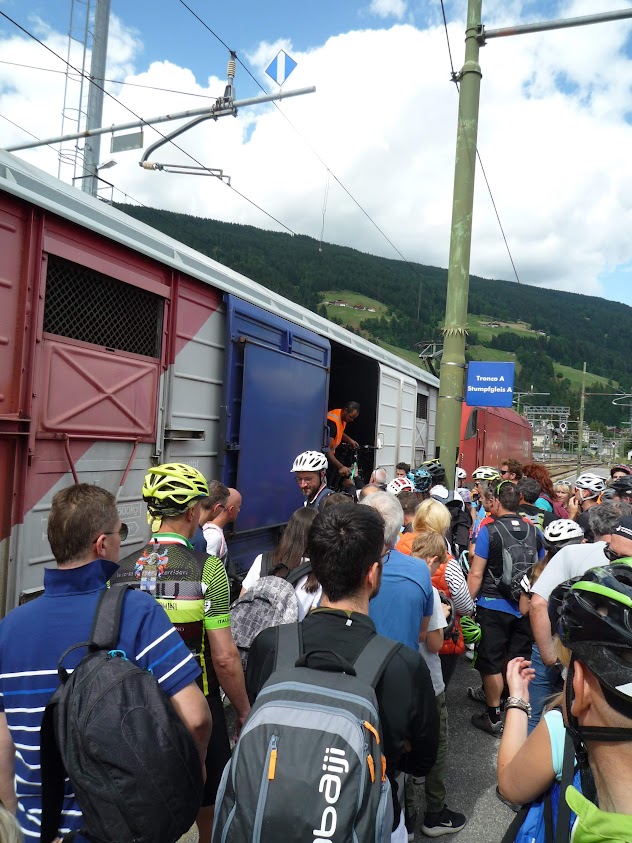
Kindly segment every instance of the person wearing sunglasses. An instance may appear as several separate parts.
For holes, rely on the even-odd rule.
[[[64,667],[75,668],[86,652],[84,648],[68,649],[89,640],[97,603],[116,569],[122,543],[129,532],[119,517],[113,494],[93,484],[76,484],[59,490],[53,497],[46,534],[57,566],[44,569],[44,595],[15,609],[0,624],[0,698],[6,701],[0,716],[0,802],[15,814],[25,840],[40,839],[42,820],[42,773],[40,763],[40,729],[45,707],[59,683],[57,667],[62,654],[66,653]],[[195,683],[201,671],[159,604],[136,590],[125,594],[117,648],[139,667],[152,672],[196,742],[202,761],[211,732],[211,718],[205,698]],[[60,832],[63,838],[81,829],[84,820],[71,783],[66,780]],[[87,843],[84,835],[76,834],[75,843]],[[156,804],[163,797],[156,791]],[[7,840],[0,827],[0,840]]]

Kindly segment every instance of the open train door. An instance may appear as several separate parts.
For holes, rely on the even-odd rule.
[[[377,458],[379,465],[387,470],[390,479],[394,477],[396,464],[401,461],[412,465],[414,457],[415,425],[417,394],[417,385],[416,380],[379,363],[379,380],[377,434],[381,438],[383,445]]]
[[[294,458],[304,450],[321,450],[324,444],[329,372],[330,346],[327,340],[276,315],[228,295],[227,308],[229,334],[226,385],[226,441],[222,478],[227,485],[236,487],[243,496],[242,507],[231,542],[231,558],[245,565],[253,559],[240,559],[240,541],[246,537],[250,545],[253,533],[258,532],[257,543],[262,551],[275,542],[277,528],[286,523],[294,510],[301,506],[304,500],[290,471]]]

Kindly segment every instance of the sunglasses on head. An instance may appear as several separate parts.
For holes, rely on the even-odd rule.
[[[614,562],[620,559],[627,558],[626,554],[618,554],[610,548],[610,543],[606,543],[606,544],[603,550],[605,556],[610,562]]]

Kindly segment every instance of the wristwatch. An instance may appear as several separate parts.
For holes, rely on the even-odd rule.
[[[532,711],[532,707],[529,703],[522,699],[514,696],[509,696],[506,701],[505,706],[505,710],[512,708],[520,709],[526,713],[530,718]]]

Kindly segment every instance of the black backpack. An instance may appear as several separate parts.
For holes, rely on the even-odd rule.
[[[502,566],[501,575],[497,577],[488,564],[487,568],[498,591],[502,597],[511,600],[518,601],[523,590],[521,584],[526,575],[528,579],[533,566],[538,560],[538,536],[536,528],[532,523],[515,514],[509,523],[499,518],[487,526],[488,531],[495,531],[501,540],[502,548]]]
[[[58,836],[64,795],[64,776],[70,780],[85,821],[80,833],[96,843],[173,843],[192,826],[201,804],[203,789],[200,759],[194,741],[152,673],[135,665],[117,646],[123,601],[129,586],[114,586],[104,589],[97,605],[90,640],[70,647],[60,658],[58,668],[61,685],[52,696],[44,713],[41,730],[42,813],[41,843],[48,843]],[[78,647],[88,647],[88,652],[70,675],[63,666],[66,655]],[[66,842],[75,835],[65,835]]]

